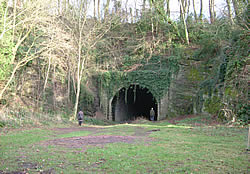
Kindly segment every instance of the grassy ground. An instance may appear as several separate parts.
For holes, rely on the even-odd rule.
[[[50,127],[45,127],[25,129],[16,129],[9,131],[1,132],[0,143],[0,173],[87,173],[249,173],[249,155],[246,151],[247,135],[248,130],[245,128],[228,127],[216,125],[212,126],[195,126],[189,118],[187,120],[183,119],[176,124],[171,124],[166,121],[156,122],[152,122],[144,121],[140,123],[103,126],[84,125],[84,128],[78,128],[77,125],[56,125],[61,128]],[[112,138],[122,138],[122,141],[107,142],[102,144],[105,137]],[[192,118],[193,121],[198,122],[199,118]],[[73,146],[63,146],[67,143]],[[94,141],[90,143],[90,138]],[[75,146],[76,143],[81,146]]]

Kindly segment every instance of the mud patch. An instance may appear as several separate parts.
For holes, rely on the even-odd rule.
[[[89,136],[79,137],[63,138],[51,140],[44,142],[43,145],[47,145],[45,146],[52,145],[61,146],[69,148],[81,148],[85,149],[89,146],[97,146],[102,147],[106,144],[113,143],[126,143],[130,144],[138,142],[149,142],[154,140],[155,139],[146,137],[130,136],[125,136],[105,135],[101,135],[99,136]]]

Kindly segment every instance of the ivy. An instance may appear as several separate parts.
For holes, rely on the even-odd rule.
[[[118,71],[112,71],[102,72],[98,74],[98,79],[100,92],[105,92],[108,96],[108,98],[111,98],[122,88],[128,89],[131,84],[138,85],[142,88],[147,88],[158,101],[167,93],[172,79],[174,74],[178,73],[179,67],[179,57],[172,56],[168,57],[160,56],[153,56],[149,62],[141,62],[142,66],[136,70],[128,72],[122,71],[116,70]]]
[[[156,99],[161,99],[165,94],[167,92],[170,85],[172,73],[168,70],[159,70],[155,71],[149,70],[138,70],[140,71],[127,72],[127,73],[119,71],[111,71],[100,74],[99,75],[99,81],[101,81],[101,89],[103,89],[108,93],[108,97],[110,98],[115,95],[118,91],[117,90],[123,87],[128,88],[131,84],[135,84],[138,85],[143,88],[147,88],[152,94]]]

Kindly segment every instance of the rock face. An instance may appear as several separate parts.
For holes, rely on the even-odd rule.
[[[196,94],[198,89],[197,86],[197,82],[193,81],[191,76],[193,75],[190,72],[190,67],[186,66],[182,66],[177,76],[175,77],[170,86],[169,93],[168,102],[167,100],[168,106],[168,110],[167,115],[171,117],[179,115],[196,113],[195,102],[196,104]]]

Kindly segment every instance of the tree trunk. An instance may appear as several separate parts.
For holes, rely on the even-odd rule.
[[[232,0],[235,13],[235,14],[238,19],[239,15],[239,8],[238,1],[236,0]]]
[[[98,0],[97,9],[98,16],[98,20],[101,21],[100,10],[100,0]]]
[[[83,29],[86,19],[86,10],[85,12],[84,21],[83,19],[80,15],[78,21],[79,32],[78,47],[78,57],[77,74],[77,78],[76,99],[74,109],[74,113],[73,118],[70,119],[73,120],[76,118],[76,117],[78,109],[79,98],[80,94],[81,86],[81,73],[83,69],[83,66],[84,60],[82,60],[82,41]],[[81,3],[79,11],[81,12],[83,8],[83,3]]]
[[[247,149],[249,152],[250,148],[250,124],[249,126],[248,137]]]
[[[214,23],[214,0],[209,0],[209,9],[210,19],[210,23]]]
[[[53,65],[53,73],[52,77],[53,89],[53,109],[55,112],[56,108],[56,82],[55,77],[56,79],[55,68],[56,70],[55,65]]]
[[[169,19],[170,17],[170,0],[166,0],[166,4],[167,8],[166,13]]]
[[[60,7],[61,9],[61,2],[62,1],[58,0],[58,13],[60,16],[61,12],[60,14],[61,10]]]
[[[212,6],[213,18],[214,22],[216,17],[215,4],[215,0],[212,0]]]
[[[46,90],[47,83],[49,76],[50,69],[51,65],[51,57],[49,57],[49,61],[48,68],[46,75],[46,76],[43,89],[43,93],[45,93],[45,88]]]
[[[94,20],[96,17],[96,0],[92,0],[94,1]]]
[[[133,23],[134,19],[133,21],[133,17],[132,8],[130,8],[130,13],[131,19],[131,23]]]
[[[195,20],[197,23],[198,19],[195,6],[195,0],[193,0],[193,4],[194,14]]]
[[[126,19],[125,17],[127,23],[128,21],[128,15],[129,17],[128,12],[128,0],[126,0],[125,7],[126,12],[125,10],[126,14]]]
[[[203,19],[203,0],[200,0],[200,11],[199,20],[202,21]]]
[[[233,24],[233,19],[231,7],[231,1],[230,0],[226,0],[228,9],[228,16],[230,20],[230,23]]]
[[[16,12],[17,0],[13,0],[13,11],[14,9],[13,16],[13,30],[12,41],[14,45],[15,34],[15,30],[16,20]]]
[[[146,6],[146,0],[143,0],[142,8],[141,12],[141,16],[143,16],[145,14]]]
[[[105,19],[106,19],[109,12],[109,8],[110,0],[107,0],[105,7],[104,18]]]
[[[180,12],[182,20],[184,25],[185,39],[187,44],[189,45],[189,36],[188,32],[185,18],[184,13],[183,6],[182,2],[184,1],[179,0],[180,6]]]
[[[36,98],[35,96],[36,100],[36,106],[35,110],[38,110],[40,107],[40,97],[42,94],[43,90],[41,90],[41,85],[42,87],[41,81],[42,83],[41,71],[40,66],[41,68],[41,64],[39,59],[37,59],[37,63],[38,65],[37,69],[38,75],[38,82],[36,82],[37,87],[36,91],[37,89]]]
[[[189,10],[190,0],[179,0],[181,4],[180,9],[180,17],[182,20],[182,14],[184,17],[185,20],[186,18],[186,14],[187,14]]]
[[[81,78],[80,74],[81,64],[81,58],[82,42],[82,36],[81,27],[80,30],[79,37],[80,35],[78,46],[78,61],[77,74],[77,78],[76,99],[74,109],[74,114],[72,119],[74,120],[76,117],[78,109],[78,105],[80,93],[81,85]],[[79,24],[80,26],[80,21]]]
[[[69,107],[70,105],[70,96],[71,82],[71,76],[70,61],[70,56],[68,53],[67,60],[67,69],[68,67],[67,78],[68,82],[67,87],[67,103]]]

